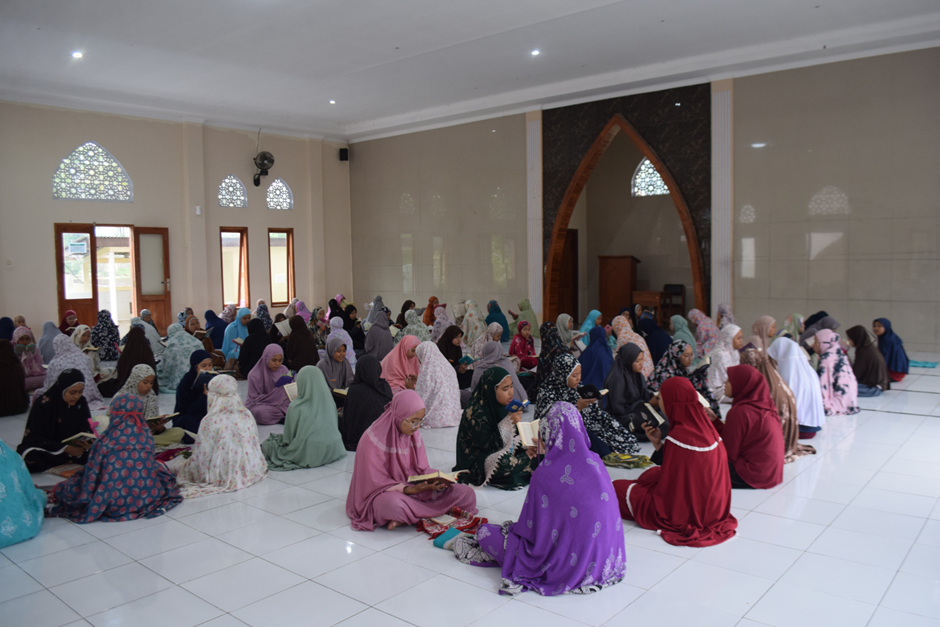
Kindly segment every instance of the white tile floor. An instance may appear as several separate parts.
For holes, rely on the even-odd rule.
[[[865,411],[854,417],[832,419],[814,443],[819,453],[785,467],[785,484],[769,491],[734,491],[733,509],[740,522],[738,537],[719,546],[701,549],[671,547],[652,532],[624,525],[629,564],[625,582],[595,595],[549,598],[527,593],[514,600],[497,595],[498,571],[464,566],[411,528],[367,533],[352,531],[344,510],[354,455],[323,468],[279,473],[244,491],[186,501],[162,518],[144,521],[77,525],[61,520],[47,520],[38,538],[0,550],[0,624],[37,627],[88,626],[272,627],[283,625],[340,625],[344,627],[536,624],[546,627],[585,625],[740,626],[940,627],[940,369],[916,371],[883,397],[859,401]],[[516,517],[525,494],[484,488],[477,491],[481,514],[496,522]],[[423,432],[432,462],[445,469],[453,466],[456,428]],[[0,418],[0,438],[12,446],[20,442],[26,416]],[[614,478],[633,478],[639,471],[611,470]],[[940,355],[917,354],[914,359],[940,361]],[[261,438],[283,427],[261,427]],[[36,482],[51,482],[55,478],[39,475]]]

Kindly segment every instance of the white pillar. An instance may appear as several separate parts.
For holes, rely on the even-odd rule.
[[[724,302],[733,303],[733,141],[733,79],[712,82],[711,107],[712,147],[711,164],[712,169],[711,228],[711,312],[713,316],[717,313],[717,305]]]

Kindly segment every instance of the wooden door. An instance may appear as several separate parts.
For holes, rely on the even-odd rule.
[[[66,311],[71,310],[76,312],[79,324],[93,326],[97,323],[98,301],[97,274],[97,249],[94,224],[55,223],[54,227],[57,279],[57,292],[59,316],[56,323],[61,321]]]
[[[143,309],[149,309],[160,333],[165,334],[169,324],[176,321],[176,317],[171,310],[168,228],[142,227],[134,227],[134,243],[132,254],[135,276],[136,308],[138,312]]]
[[[559,313],[568,313],[576,322],[579,318],[579,286],[578,282],[579,270],[578,229],[569,229],[566,234],[561,260],[559,290]]]

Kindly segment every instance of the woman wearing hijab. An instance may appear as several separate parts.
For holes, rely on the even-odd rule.
[[[381,362],[383,377],[389,384],[394,394],[405,389],[414,389],[420,370],[420,363],[414,353],[420,342],[415,336],[405,336]]]
[[[372,325],[379,316],[379,314],[385,315],[382,310],[386,308],[381,295],[377,295],[373,298],[372,306],[367,315],[365,321],[367,325]]]
[[[720,303],[717,308],[718,316],[717,325],[720,329],[727,325],[731,324],[736,325],[736,320],[733,314],[732,307],[729,303]]]
[[[459,362],[463,357],[463,352],[461,348],[463,333],[459,326],[453,325],[446,329],[437,343],[438,349],[450,365],[454,370],[458,380],[458,385],[461,390],[465,390],[471,387],[474,371],[468,369],[467,365]]]
[[[707,379],[708,368],[701,367],[693,371],[689,371],[693,358],[694,348],[683,340],[676,340],[670,347],[666,354],[657,365],[652,376],[649,380],[649,388],[657,392],[666,380],[672,377],[680,376],[689,379],[693,386],[710,404],[710,410],[717,416],[721,412],[708,386]]]
[[[44,510],[47,499],[43,491],[34,487],[32,480],[22,458],[0,440],[0,494],[6,495],[0,502],[0,524],[2,528],[0,535],[0,549],[33,538],[39,533],[44,519]]]
[[[180,414],[173,419],[173,424],[190,432],[198,434],[201,422],[208,412],[207,395],[207,385],[196,385],[197,378],[204,372],[212,373],[212,359],[208,352],[203,350],[197,350],[189,357],[190,369],[184,375],[177,386],[174,412]]]
[[[133,369],[137,366],[142,364],[148,366],[156,373],[157,367],[155,356],[145,335],[144,327],[149,326],[142,323],[132,327],[124,339],[125,343],[116,367],[116,375],[101,384],[99,389],[104,396],[115,396],[128,380]],[[159,381],[155,381],[154,387],[158,394],[160,387]]]
[[[466,300],[460,300],[453,308],[455,316],[454,319],[454,325],[462,327],[464,318],[467,310],[466,305]]]
[[[453,325],[453,322],[449,318],[444,307],[439,306],[435,309],[434,314],[435,320],[430,331],[430,335],[431,341],[436,343],[440,338],[448,327]]]
[[[182,498],[193,498],[244,489],[267,478],[268,468],[259,443],[257,428],[251,413],[245,408],[237,392],[236,379],[226,375],[219,375],[208,384],[208,412],[199,429],[199,437],[192,449],[192,455],[177,472],[176,479]]]
[[[376,358],[381,362],[394,349],[394,343],[389,328],[389,318],[386,311],[380,311],[378,316],[374,318],[366,334],[365,347],[366,353]]]
[[[613,357],[606,341],[606,330],[600,326],[595,326],[588,333],[591,342],[578,359],[582,367],[582,383],[593,385],[599,390],[604,388],[604,383],[613,365]]]
[[[756,337],[759,342],[754,345],[766,353],[775,338],[777,330],[776,325],[776,321],[773,317],[764,315],[757,319],[752,326],[752,337]]]
[[[554,323],[546,322],[541,325],[540,331],[541,339],[541,349],[539,354],[535,385],[537,397],[542,384],[547,381],[553,369],[557,356],[569,352],[559,335]]]
[[[602,326],[603,322],[603,318],[601,312],[597,310],[591,310],[582,324],[580,328],[580,333],[583,337],[582,342],[585,346],[588,346],[590,342],[589,334],[591,329],[595,328],[597,326]]]
[[[83,394],[85,400],[91,411],[97,411],[105,408],[106,404],[98,388],[94,383],[94,375],[91,368],[91,363],[86,355],[73,344],[68,336],[60,334],[54,340],[55,357],[49,364],[47,371],[47,376],[43,387],[34,395],[34,400],[51,388],[62,373],[66,370],[73,369],[78,370],[82,373],[85,384]]]
[[[727,455],[732,489],[770,489],[782,483],[785,448],[778,415],[764,376],[749,364],[729,367],[726,395],[734,399],[724,423],[718,419],[712,424],[721,436]]]
[[[713,397],[720,403],[730,403],[731,399],[724,394],[724,387],[728,377],[727,372],[728,368],[738,365],[740,361],[740,349],[744,343],[742,330],[737,325],[729,323],[721,328],[719,342],[708,355],[710,359],[707,374],[707,385]]]
[[[139,311],[139,316],[142,322],[151,325],[156,330],[156,325],[154,319],[153,321],[152,312],[148,309],[143,309]]]
[[[279,343],[285,345],[288,337],[283,335],[282,334],[275,324],[287,320],[283,313],[278,313],[275,317],[272,326],[267,333],[269,339],[269,343]]]
[[[847,330],[846,334],[849,341],[855,349],[854,361],[852,366],[858,385],[858,397],[864,397],[880,396],[885,390],[890,389],[890,378],[884,357],[877,347],[866,329],[861,325],[857,325]]]
[[[697,345],[694,337],[689,329],[687,320],[680,315],[675,315],[670,318],[670,330],[673,337],[673,341],[682,340],[689,344],[693,350],[693,360],[697,349]]]
[[[67,310],[64,315],[59,326],[59,331],[66,335],[71,334],[69,330],[77,327],[79,323],[76,312],[72,310]],[[12,334],[12,327],[10,331]]]
[[[799,439],[811,439],[825,424],[825,414],[819,377],[810,365],[799,345],[793,340],[785,338],[778,338],[767,351],[768,356],[772,358],[781,377],[793,393],[796,400],[797,414],[799,425]]]
[[[22,365],[25,375],[25,391],[31,392],[43,386],[48,372],[43,366],[42,358],[29,328],[25,326],[15,328],[13,335],[13,347],[19,361]]]
[[[820,314],[825,314],[825,312],[819,312],[808,319],[805,330],[800,336],[799,341],[800,345],[809,351],[813,350],[812,346],[813,340],[819,330],[830,330],[834,332],[840,327],[840,323],[830,316],[826,315],[816,318],[814,322],[810,323],[810,321]],[[814,365],[819,356],[814,354]]]
[[[283,349],[278,345],[274,344],[266,347],[258,361],[248,375],[248,392],[245,405],[252,413],[258,425],[276,424],[282,421],[291,402],[285,390],[276,384],[282,377],[289,376],[289,371],[283,364]]]
[[[348,390],[344,405],[343,416],[339,423],[339,428],[346,451],[355,451],[363,434],[382,414],[392,399],[393,395],[388,383],[382,376],[381,363],[371,355],[365,355],[359,360],[353,381]]]
[[[421,341],[430,341],[430,334],[428,328],[414,310],[409,310],[405,312],[405,319],[407,323],[399,335],[404,336],[408,335],[416,337]]]
[[[328,312],[327,316],[330,321],[334,318],[343,318],[344,309],[343,308],[336,299],[331,299],[328,304]],[[301,313],[300,309],[301,303],[297,304],[299,314]],[[309,322],[309,316],[305,319]]]
[[[840,344],[840,336],[832,330],[824,329],[816,333],[813,349],[819,356],[819,362],[817,372],[819,376],[824,408],[827,416],[840,415],[853,415],[860,412],[857,402],[857,381],[848,360]]]
[[[297,314],[296,309],[296,304],[300,300],[297,298],[293,298],[287,307],[282,312],[287,320]]]
[[[800,336],[805,330],[802,314],[794,313],[787,317],[784,322],[783,329],[777,333],[778,338],[783,332],[783,336],[795,341],[797,341]]]
[[[553,405],[558,402],[570,403],[578,408],[591,437],[593,450],[603,452],[605,447],[615,453],[635,455],[639,453],[639,447],[635,437],[622,425],[607,412],[599,407],[596,400],[582,399],[578,392],[581,381],[581,366],[572,355],[564,353],[557,356],[551,373],[539,389],[536,407],[536,418],[541,419],[545,417]]]
[[[273,324],[267,305],[263,299],[259,299],[256,304],[256,309],[254,313],[254,318],[262,321],[266,332],[270,329]]]
[[[630,326],[630,322],[625,316],[618,316],[611,321],[611,326],[617,336],[617,343],[614,350],[617,351],[628,344],[636,344],[643,352],[643,376],[649,379],[653,374],[653,370],[658,362],[653,362],[653,356],[645,340],[635,331]]]
[[[91,344],[99,349],[97,353],[98,357],[101,361],[115,361],[119,358],[118,345],[120,341],[120,333],[118,327],[114,323],[110,313],[107,309],[99,311],[96,325],[91,331]]]
[[[50,517],[60,517],[79,523],[88,523],[97,520],[112,522],[156,517],[164,514],[182,501],[175,479],[155,458],[153,444],[143,417],[144,405],[142,400],[132,395],[122,395],[115,399],[110,410],[111,420],[109,427],[96,442],[85,466],[68,479],[56,485],[54,489],[55,504],[49,513]]]
[[[216,349],[215,345],[209,333],[205,330],[200,328],[200,320],[192,314],[184,322],[184,328],[187,333],[195,338],[201,344],[200,348],[210,353],[214,367],[223,368],[226,361],[220,350]],[[202,334],[202,338],[197,337],[197,333]]]
[[[341,340],[346,345],[347,351],[346,357],[352,366],[355,366],[357,361],[352,339],[343,327],[343,319],[340,317],[333,317],[330,321],[330,332],[327,338],[327,344],[330,339],[337,338]]]
[[[572,317],[566,313],[562,313],[557,317],[555,325],[557,333],[563,344],[566,350],[574,350],[575,346],[574,341],[581,338],[581,333],[574,333],[574,321]]]
[[[503,342],[510,342],[509,328],[509,324],[498,303],[496,300],[492,300],[487,304],[488,314],[486,317],[485,322],[488,326],[494,322],[499,324],[502,329],[502,334],[498,341]]]
[[[272,433],[261,447],[270,470],[281,471],[318,467],[347,457],[338,426],[337,410],[323,373],[319,368],[307,366],[297,373],[298,395],[290,405],[286,415],[283,434]]]
[[[891,380],[897,382],[902,381],[909,371],[909,359],[904,348],[902,339],[893,331],[891,323],[887,318],[878,318],[873,322],[872,329],[878,340],[878,347],[884,357]]]
[[[4,381],[0,393],[0,417],[24,413],[29,407],[29,397],[26,390],[26,372],[20,359],[15,352],[13,343],[5,339],[0,339],[0,381]]]
[[[201,342],[187,333],[181,325],[171,325],[168,330],[167,346],[159,363],[156,368],[157,378],[164,394],[175,394],[177,386],[190,367],[190,356],[196,351],[204,350]]]
[[[671,336],[659,327],[659,325],[651,318],[642,318],[638,324],[638,328],[646,343],[654,366],[659,362],[667,351],[672,342]]]
[[[210,337],[215,349],[220,349],[224,341],[224,335],[227,324],[212,310],[206,310],[204,314],[206,322],[205,328],[207,332],[208,337]]]
[[[519,380],[512,364],[503,353],[501,344],[496,341],[491,341],[485,344],[479,361],[475,363],[475,368],[473,372],[470,388],[472,393],[476,390],[485,373],[491,368],[501,368],[507,371],[512,383],[513,391],[513,399],[522,402],[528,401],[528,396],[525,389]]]
[[[514,336],[510,345],[509,354],[519,359],[521,367],[526,370],[530,370],[537,367],[538,363],[538,359],[531,334],[532,330],[530,323],[524,319],[518,322],[517,328],[518,332]]]
[[[433,325],[435,318],[435,309],[440,305],[439,299],[435,296],[431,296],[429,299],[428,304],[424,311],[422,320],[425,326],[429,327]]]
[[[483,337],[470,347],[469,354],[475,359],[479,359],[485,345],[490,342],[494,341],[500,344],[503,333],[503,329],[500,324],[495,322],[489,324]]]
[[[622,518],[636,521],[642,528],[656,531],[665,542],[678,546],[704,547],[717,545],[733,537],[738,523],[730,511],[731,499],[731,484],[727,452],[720,436],[698,400],[695,388],[686,378],[674,377],[663,385],[661,396],[665,411],[670,418],[671,428],[667,438],[661,438],[657,429],[647,428],[647,434],[656,451],[650,459],[661,466],[644,471],[637,480],[620,480],[613,483]]]
[[[607,410],[611,415],[623,425],[627,425],[631,415],[642,403],[649,403],[653,406],[659,407],[659,401],[648,387],[645,377],[642,372],[642,362],[646,357],[641,348],[634,344],[630,343],[621,347],[603,384],[604,388],[608,389],[607,400],[608,405]]]
[[[408,323],[404,316],[406,312],[415,308],[415,302],[411,300],[406,300],[402,305],[400,312],[396,320],[396,325],[401,329],[408,325]]]
[[[717,344],[719,340],[719,329],[712,320],[701,311],[697,309],[691,309],[687,318],[696,325],[695,337],[696,345],[695,359],[698,360],[706,356]]]
[[[476,304],[472,299],[465,302],[466,310],[462,323],[461,328],[463,332],[463,342],[466,347],[471,350],[471,355],[473,354],[472,347],[480,341],[486,334],[487,326]]]
[[[320,360],[317,366],[323,373],[328,386],[330,390],[347,389],[352,382],[354,377],[352,369],[347,358],[347,351],[346,346],[341,339],[334,337],[327,342],[326,356]]]
[[[264,328],[264,324],[262,320],[258,318],[254,318],[248,323],[247,330],[248,334],[238,353],[238,368],[239,372],[246,373],[251,372],[254,366],[261,357],[264,350],[270,343],[269,338]]]
[[[80,370],[68,369],[61,372],[48,390],[38,396],[30,409],[22,441],[16,449],[23,458],[30,472],[38,473],[60,465],[72,463],[84,464],[88,457],[89,443],[79,442],[66,446],[63,441],[91,430],[90,422],[91,414],[87,403],[83,396],[85,380]]]
[[[143,331],[147,342],[155,358],[161,357],[165,347],[159,334],[153,327],[145,323],[139,318],[133,317],[131,320],[131,329],[138,327]],[[120,344],[123,347],[121,351],[126,350],[126,345],[129,335],[125,335]]]
[[[55,356],[54,341],[56,337],[63,334],[58,329],[54,322],[48,321],[43,324],[43,334],[37,343],[37,347],[45,364],[50,364]]]
[[[524,299],[517,304],[520,310],[519,314],[516,318],[510,325],[509,329],[511,334],[518,332],[514,328],[523,321],[527,322],[534,338],[539,339],[539,326],[538,319],[533,310],[529,299]]]
[[[251,319],[251,311],[247,308],[238,309],[237,318],[228,325],[225,330],[223,342],[221,346],[221,351],[226,359],[225,370],[235,370],[240,351],[240,346],[246,339],[248,335],[248,331],[247,326]],[[241,372],[240,375],[244,377],[249,373]]]
[[[455,471],[464,470],[469,472],[460,476],[460,482],[480,486],[485,484],[504,490],[520,489],[528,484],[536,463],[525,451],[515,425],[522,419],[521,410],[509,415],[506,405],[513,400],[514,388],[510,371],[500,367],[492,367],[485,371],[475,370],[481,374],[461,419],[457,435],[457,453]],[[492,342],[493,346],[499,347],[498,343]]]
[[[225,305],[225,306],[219,316],[223,320],[226,325],[230,324],[235,321],[236,317],[237,309],[234,303],[229,303]]]
[[[456,375],[453,369],[435,345],[429,341],[419,343],[415,350],[415,355],[421,365],[414,389],[423,401],[426,411],[424,426],[433,428],[457,426],[460,422],[461,413],[460,394]]]
[[[589,450],[589,441],[577,410],[567,402],[554,405],[540,426],[540,439],[545,450],[545,459],[532,474],[530,486],[518,522],[506,521],[502,525],[482,524],[473,537],[461,537],[454,544],[455,556],[464,563],[481,566],[499,566],[501,570],[500,594],[514,596],[531,589],[543,596],[594,593],[618,583],[625,577],[626,557],[622,524],[609,474],[596,455]]]
[[[161,417],[157,395],[155,389],[156,376],[154,370],[149,365],[137,364],[131,371],[124,384],[112,400],[107,412],[110,416],[116,399],[123,395],[131,395],[139,397],[144,406],[142,418],[148,427],[153,438],[153,442],[158,446],[166,446],[179,443],[185,439],[189,443],[193,442],[180,426],[168,428],[163,425],[157,426],[147,425],[146,421]]]
[[[320,360],[319,353],[314,336],[302,319],[298,314],[289,319],[291,331],[287,338],[287,345],[286,349],[287,363],[291,370],[297,372],[305,366],[316,366]]]
[[[344,309],[344,330],[351,336],[354,351],[359,351],[360,354],[365,351],[365,335],[358,317],[358,311],[356,307],[350,304]]]
[[[85,353],[91,363],[92,370],[96,377],[96,381],[101,372],[100,365],[100,360],[98,356],[98,352],[90,349],[96,348],[91,341],[91,328],[86,325],[78,325],[69,337],[79,350]]]
[[[367,531],[386,525],[391,529],[401,525],[412,525],[423,519],[447,514],[454,507],[472,514],[477,513],[475,493],[468,485],[422,482],[414,486],[407,481],[409,477],[437,472],[429,464],[420,430],[425,414],[425,408],[420,396],[412,390],[406,390],[395,395],[385,412],[364,434],[357,449],[353,474],[345,507],[353,529]]]
[[[12,318],[4,316],[5,317],[0,318],[0,339],[12,341],[12,335],[16,327]]]

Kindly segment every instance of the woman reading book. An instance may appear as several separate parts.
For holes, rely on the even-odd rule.
[[[174,410],[178,415],[173,419],[175,425],[198,435],[201,420],[206,416],[208,410],[207,401],[207,383],[196,383],[202,373],[213,373],[213,361],[211,356],[206,350],[197,350],[190,355],[189,362],[190,368],[183,376],[176,389],[176,399]]]
[[[51,387],[35,399],[29,413],[22,442],[17,446],[17,451],[23,458],[30,472],[42,472],[53,467],[70,463],[85,464],[91,442],[81,441],[66,445],[65,441],[81,433],[91,432],[89,406],[83,395],[85,379],[81,371],[74,369],[67,369],[58,374]]]
[[[34,395],[34,400],[47,391],[64,371],[70,369],[79,370],[82,374],[85,385],[83,395],[88,404],[89,409],[93,411],[104,409],[107,405],[94,382],[94,376],[89,359],[78,347],[74,345],[69,337],[65,335],[57,335],[53,341],[55,356],[49,364],[47,375],[44,385]]]
[[[381,361],[383,377],[389,384],[394,393],[407,389],[414,389],[420,370],[421,365],[415,355],[415,351],[420,342],[415,336],[404,336],[391,352]]]
[[[473,371],[468,369],[468,364],[462,363],[463,353],[461,346],[463,336],[463,332],[460,327],[456,325],[452,325],[446,329],[437,342],[438,348],[447,361],[455,371],[458,381],[458,386],[461,390],[465,390],[471,386],[472,382]]]
[[[607,397],[608,411],[612,416],[625,426],[629,424],[631,414],[636,412],[643,404],[648,403],[655,408],[659,408],[659,400],[648,387],[646,380],[642,372],[644,360],[648,358],[640,347],[631,342],[620,347],[613,365],[602,387],[609,390]],[[641,441],[646,441],[646,434],[636,434],[636,438]]]
[[[49,517],[60,517],[79,523],[89,523],[97,520],[113,522],[156,517],[164,514],[182,501],[173,475],[155,459],[153,443],[144,419],[145,401],[134,395],[120,395],[112,402],[110,426],[94,445],[86,465],[70,478],[56,485],[53,492],[55,504],[49,513]]]
[[[435,473],[428,463],[426,450],[420,432],[426,409],[420,396],[412,390],[404,390],[394,396],[388,408],[363,436],[357,449],[353,474],[347,498],[346,509],[353,529],[371,531],[377,526],[387,526],[390,530],[398,526],[416,524],[419,520],[446,514],[454,507],[470,513],[477,513],[475,491],[468,486],[442,480],[422,481],[412,485],[408,478]]]
[[[496,341],[491,341],[485,344],[479,360],[475,363],[470,387],[471,393],[476,390],[485,372],[492,368],[501,368],[506,370],[511,379],[513,390],[513,398],[521,403],[529,400],[525,389],[516,374],[516,370],[508,358],[504,355],[501,344]]]
[[[226,361],[221,352],[214,343],[211,333],[207,330],[201,328],[199,319],[192,314],[185,321],[183,325],[187,333],[197,339],[202,344],[201,348],[209,352],[212,357],[213,366],[219,368],[223,368]]]
[[[127,381],[135,367],[142,365],[149,366],[155,373],[157,368],[155,355],[147,338],[144,323],[139,323],[132,327],[124,339],[124,345],[116,367],[116,376],[101,383],[100,390],[104,396],[111,397],[118,393]],[[154,389],[159,393],[159,382],[154,380]]]
[[[253,318],[248,324],[247,328],[248,334],[244,342],[239,351],[238,362],[238,370],[242,373],[250,373],[254,366],[261,357],[264,350],[271,342],[264,327],[264,323],[261,319]]]
[[[304,366],[317,366],[320,360],[316,338],[301,316],[295,315],[288,320],[290,332],[286,340],[286,349],[287,364],[292,371],[299,372]]]
[[[226,326],[221,351],[226,359],[225,370],[235,370],[241,346],[247,337],[248,333],[247,326],[251,319],[251,311],[244,307],[238,310],[236,319]],[[248,372],[238,373],[243,377],[247,377]]]
[[[168,338],[166,348],[156,369],[158,379],[165,394],[174,394],[180,381],[189,369],[189,357],[196,351],[203,351],[203,346],[201,342],[185,331],[184,327],[178,324],[172,324],[168,329]]]
[[[149,365],[139,364],[133,368],[125,383],[112,400],[108,410],[110,416],[117,397],[123,395],[130,395],[139,397],[144,406],[142,419],[149,428],[154,442],[157,446],[167,446],[185,441],[191,443],[191,439],[182,428],[178,427],[167,428],[162,416],[159,411],[159,401],[154,389],[156,376],[154,371]]]
[[[97,323],[91,330],[91,343],[99,349],[97,354],[100,360],[105,361],[116,361],[119,357],[119,353],[117,347],[120,341],[120,333],[118,327],[114,323],[110,311],[103,308],[98,314]]]
[[[649,388],[654,391],[659,391],[664,382],[670,378],[679,376],[688,379],[699,394],[709,402],[711,412],[716,416],[720,414],[720,409],[709,388],[707,379],[708,369],[705,364],[693,371],[689,371],[694,355],[694,346],[683,340],[676,340],[671,345],[656,367],[652,376],[648,381]]]
[[[347,348],[343,340],[337,337],[332,337],[327,341],[326,357],[318,362],[317,366],[323,373],[330,390],[345,389],[352,383],[354,375],[350,363],[346,358],[347,354]]]
[[[520,441],[516,426],[522,419],[521,409],[510,414],[506,407],[513,399],[513,380],[506,368],[494,367],[485,371],[475,370],[482,373],[461,419],[457,435],[457,453],[455,471],[468,470],[466,474],[460,475],[460,481],[478,486],[485,484],[504,490],[520,489],[528,484],[537,463],[526,452]]]
[[[518,323],[518,332],[512,339],[510,346],[510,355],[518,358],[523,369],[528,370],[535,368],[538,364],[538,359],[531,334],[532,328],[528,321],[523,320]]]
[[[271,344],[265,348],[260,358],[248,375],[248,392],[245,405],[251,412],[259,425],[276,424],[283,421],[288,408],[291,403],[286,391],[278,383],[282,377],[288,377],[290,372],[283,364],[283,350],[278,344]]]
[[[577,408],[567,403],[555,403],[540,423],[540,440],[546,457],[533,474],[526,499],[517,522],[481,525],[475,536],[458,538],[454,544],[455,556],[463,563],[501,568],[500,594],[515,595],[530,590],[544,596],[594,593],[622,581],[626,568],[626,554],[622,524],[609,475],[598,456],[590,451],[588,437]]]
[[[86,325],[78,325],[72,333],[71,338],[72,342],[82,351],[87,355],[91,363],[93,372],[97,378],[100,373],[100,360],[96,348],[91,341],[91,328]]]
[[[59,331],[66,335],[70,335],[72,330],[77,327],[79,323],[76,312],[72,310],[67,310],[64,314],[59,327]]]
[[[647,425],[646,432],[656,451],[650,459],[661,466],[644,471],[637,480],[620,480],[613,483],[621,515],[624,519],[636,521],[640,527],[657,532],[665,542],[673,545],[699,547],[716,545],[734,537],[737,521],[730,511],[731,489],[727,452],[711,420],[706,413],[691,382],[683,377],[672,377],[665,381],[661,390],[662,403],[672,425],[668,438],[662,439],[658,430]]]
[[[381,363],[371,355],[364,355],[358,362],[354,379],[348,390],[344,405],[343,416],[338,425],[347,451],[355,451],[363,434],[382,414],[393,397],[390,386],[382,376]]]
[[[429,341],[423,341],[416,347],[415,354],[420,364],[420,370],[414,388],[423,400],[426,410],[424,426],[434,428],[457,426],[460,422],[461,413],[460,394],[457,378],[452,368],[434,344]]]

